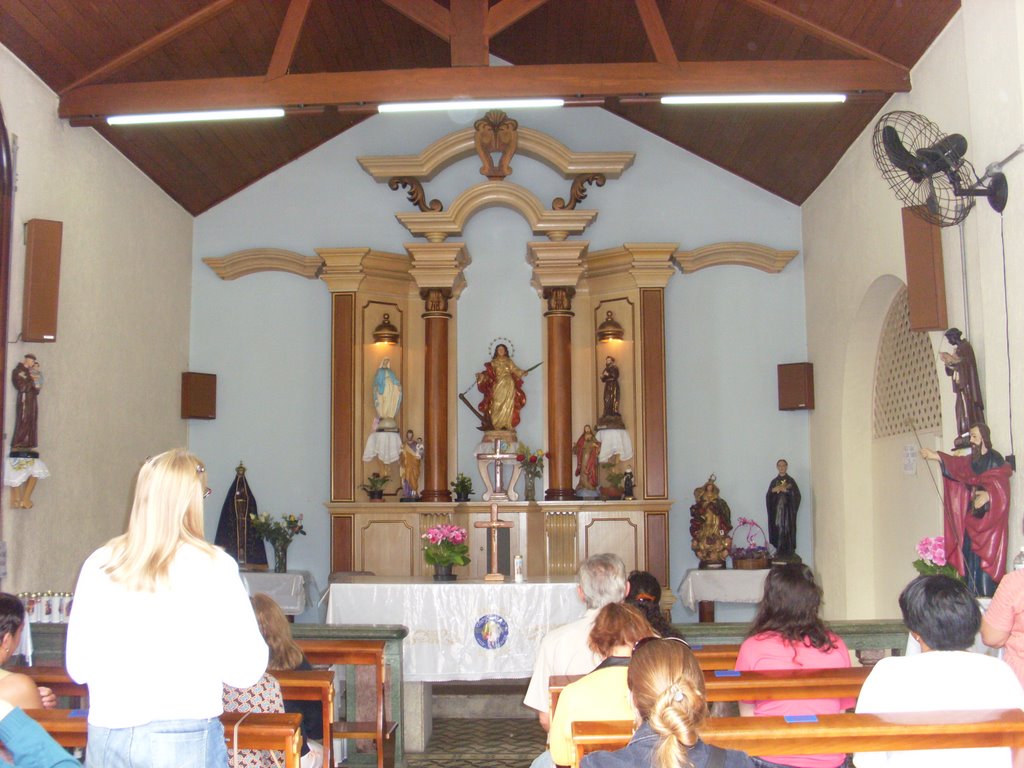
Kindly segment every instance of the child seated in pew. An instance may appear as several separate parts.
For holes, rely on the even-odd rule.
[[[13,673],[0,669],[0,698],[22,709],[54,708],[56,704],[56,696],[48,688],[36,686],[35,682],[25,674]],[[5,665],[16,652],[20,645],[25,619],[25,608],[20,599],[12,594],[0,592],[0,665]]]
[[[263,593],[256,593],[251,599],[259,628],[268,646],[270,655],[268,666],[271,673],[276,670],[312,670],[312,666],[293,639],[287,618],[277,603],[269,596]],[[323,723],[320,703],[314,701],[284,700],[284,711],[302,715],[303,744],[301,768],[321,768],[323,761]]]
[[[548,736],[549,750],[534,761],[532,768],[542,768],[553,765],[576,767],[576,755],[572,740],[572,723],[578,720],[619,720],[632,718],[632,711],[626,679],[626,673],[633,646],[642,639],[654,635],[652,627],[638,610],[623,603],[613,603],[603,607],[596,616],[588,641],[589,647],[603,659],[595,670],[564,687],[553,712]]]
[[[705,744],[700,738],[700,732],[708,716],[703,673],[690,648],[682,641],[675,638],[648,638],[637,643],[629,663],[627,678],[637,728],[626,747],[615,752],[599,751],[586,755],[581,762],[581,768],[709,768],[754,768],[751,760],[746,754]]]
[[[740,647],[735,669],[745,671],[847,668],[851,666],[848,650],[842,639],[830,631],[819,615],[822,593],[810,568],[802,564],[794,563],[773,567],[765,579],[763,596],[746,639]],[[835,714],[853,707],[856,699],[768,700],[740,702],[740,714],[746,716],[770,716]],[[845,764],[848,756],[842,754],[784,755],[751,758],[758,768],[773,768],[777,766],[793,766],[797,768],[836,768]]]
[[[877,663],[863,685],[856,707],[857,713],[875,713],[1024,708],[1024,690],[1010,666],[1000,659],[967,651],[973,644],[981,622],[980,610],[975,598],[961,581],[945,576],[918,576],[900,593],[899,602],[904,622],[913,637],[919,641],[923,653],[909,656],[884,658]],[[858,768],[908,768],[922,766],[933,768],[1010,768],[1011,758],[1008,747],[980,749],[874,752],[855,753],[853,761]]]

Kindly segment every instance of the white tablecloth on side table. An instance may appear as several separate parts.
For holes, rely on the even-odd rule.
[[[304,612],[306,605],[306,592],[307,574],[303,572],[288,572],[284,573],[251,571],[242,571],[240,575],[250,596],[261,592],[270,596],[281,608],[286,615],[298,615]]]
[[[403,645],[403,676],[409,682],[530,678],[536,654],[541,638],[552,628],[581,617],[586,609],[578,596],[575,580],[543,580],[524,583],[472,581],[434,582],[429,580],[393,577],[356,577],[350,582],[330,585],[326,624],[402,624],[410,629]]]
[[[696,610],[698,602],[707,601],[742,603],[758,603],[763,595],[763,583],[770,569],[747,570],[743,569],[690,569],[677,589],[680,600],[691,611]]]

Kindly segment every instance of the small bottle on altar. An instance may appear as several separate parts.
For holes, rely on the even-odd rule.
[[[524,574],[524,563],[522,555],[517,554],[514,558],[514,581],[517,583],[523,583],[525,579]]]

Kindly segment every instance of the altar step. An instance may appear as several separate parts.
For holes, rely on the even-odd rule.
[[[485,681],[434,683],[432,689],[433,718],[472,719],[536,719],[536,712],[521,703],[528,687],[529,680],[489,680]]]

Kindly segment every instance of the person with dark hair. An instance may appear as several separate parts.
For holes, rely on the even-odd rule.
[[[1013,671],[1003,660],[967,651],[973,644],[981,622],[981,614],[976,599],[961,581],[942,575],[922,575],[910,582],[900,595],[899,602],[904,622],[910,633],[920,643],[922,654],[883,658],[874,667],[863,685],[856,707],[856,712],[873,713],[1024,708],[1024,690]],[[974,766],[989,768],[1009,768],[1011,761],[1009,748],[874,752],[856,753],[856,768],[909,768],[926,765],[932,768]]]
[[[741,645],[736,664],[736,670],[836,669],[849,667],[851,663],[848,651],[842,639],[831,631],[819,616],[823,593],[810,568],[803,564],[792,563],[773,567],[765,579],[763,595],[746,639]],[[741,716],[782,716],[798,714],[836,714],[854,706],[855,698],[795,700],[764,700],[740,702]],[[820,754],[816,755],[783,755],[752,759],[755,765],[768,768],[779,765],[806,768],[835,768],[845,763],[845,754]]]
[[[550,727],[549,698],[549,678],[554,675],[586,674],[594,669],[603,658],[589,646],[590,633],[599,610],[607,604],[622,602],[626,595],[627,586],[625,566],[621,558],[611,552],[591,556],[580,566],[578,574],[580,599],[586,604],[586,613],[577,620],[551,630],[542,639],[536,656],[533,673],[523,703],[538,712],[539,722],[546,731]]]
[[[923,459],[939,462],[943,478],[944,532],[947,562],[966,578],[976,595],[991,597],[1006,570],[1011,477],[1014,469],[992,446],[989,427],[982,423],[971,425],[969,432],[971,456],[955,456],[924,448],[919,451]]]
[[[705,744],[700,738],[700,733],[709,715],[703,674],[695,657],[686,642],[673,638],[646,638],[635,646],[627,672],[627,683],[632,700],[636,730],[626,747],[614,752],[598,751],[586,755],[580,763],[582,768],[707,768],[714,765],[723,768],[752,768],[751,758],[739,751],[723,749]]]
[[[654,630],[656,634],[662,637],[676,637],[684,640],[683,635],[670,624],[661,609],[660,603],[662,589],[657,577],[646,571],[639,571],[635,570],[630,573],[627,580],[629,585],[626,603],[635,607],[643,614]]]
[[[23,709],[38,709],[44,706],[51,708],[56,706],[56,699],[50,689],[37,687],[34,681],[25,674],[13,673],[0,669],[0,699]],[[12,594],[0,592],[0,665],[4,665],[17,651],[20,644],[25,618],[25,608],[20,599]]]
[[[632,711],[626,679],[627,669],[633,646],[639,641],[654,634],[654,630],[641,613],[633,607],[622,603],[612,603],[603,607],[597,614],[588,642],[589,647],[603,660],[593,671],[563,688],[552,716],[549,734],[549,759],[545,760],[543,755],[532,763],[534,768],[544,765],[576,766],[576,755],[572,740],[572,723],[578,721],[631,719]]]

